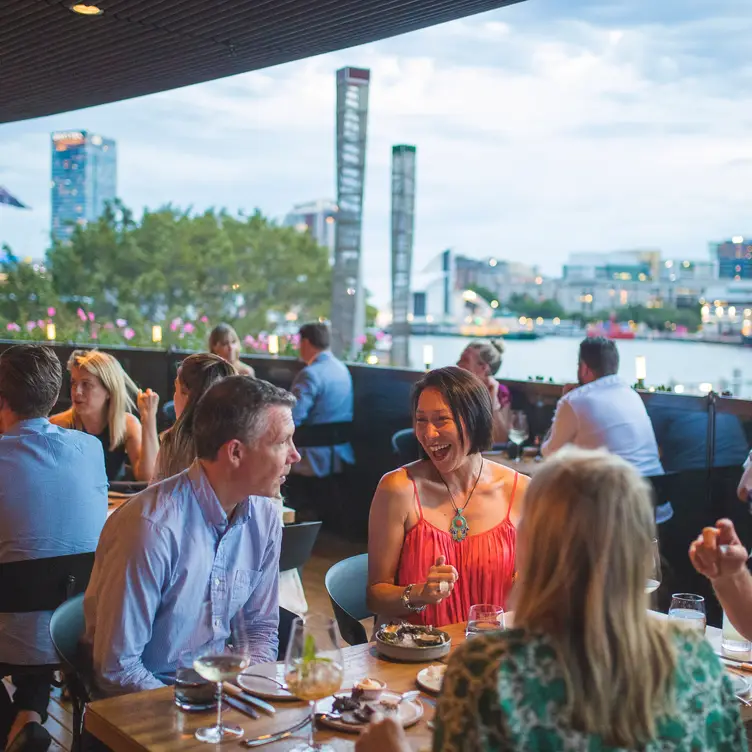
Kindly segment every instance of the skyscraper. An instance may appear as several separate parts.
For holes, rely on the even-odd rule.
[[[711,258],[717,262],[718,275],[719,279],[730,279],[735,280],[752,279],[752,240],[741,236],[735,236],[729,240],[718,243],[710,243]]]
[[[52,154],[52,206],[51,233],[54,239],[66,240],[71,237],[76,225],[84,226],[102,215],[106,202],[116,198],[117,168],[116,144],[114,140],[84,131],[65,131],[53,133],[51,138]]]
[[[335,225],[338,207],[333,201],[326,199],[312,201],[295,205],[289,213],[284,217],[284,226],[294,227],[300,231],[309,231],[318,244],[329,249],[331,258],[333,258],[335,238]]]

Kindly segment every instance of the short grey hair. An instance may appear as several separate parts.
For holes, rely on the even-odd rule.
[[[238,440],[245,444],[254,444],[267,429],[268,409],[277,406],[292,408],[297,400],[291,393],[268,382],[248,376],[237,375],[225,378],[211,386],[200,399],[197,405],[193,423],[193,432],[197,458],[208,460],[215,460],[221,446],[232,440]]]

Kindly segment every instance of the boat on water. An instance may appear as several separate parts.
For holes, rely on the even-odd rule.
[[[600,323],[588,327],[587,332],[587,337],[604,337],[614,340],[630,340],[635,339],[635,332],[630,328],[628,324],[619,324],[613,315],[608,324]]]

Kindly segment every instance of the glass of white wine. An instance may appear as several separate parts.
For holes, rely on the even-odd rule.
[[[334,619],[318,615],[309,615],[294,620],[288,645],[285,664],[285,678],[290,692],[297,697],[310,703],[311,715],[311,727],[308,743],[303,746],[296,746],[292,752],[311,752],[315,750],[331,750],[331,748],[315,744],[315,720],[316,702],[333,694],[341,688],[344,674],[339,632]]]
[[[651,569],[646,582],[645,591],[646,594],[651,594],[659,588],[662,581],[661,563],[659,545],[657,539],[652,539],[652,558]]]
[[[508,439],[518,447],[516,462],[520,462],[522,455],[522,445],[529,437],[529,426],[527,416],[525,412],[521,410],[515,410],[511,412]]]
[[[210,646],[196,654],[193,665],[196,672],[205,679],[217,684],[217,721],[215,726],[198,728],[195,733],[196,739],[202,742],[215,744],[231,739],[240,739],[243,735],[243,729],[234,725],[226,725],[222,723],[222,704],[223,698],[222,687],[223,681],[234,681],[237,677],[249,664],[248,658],[241,652],[236,651],[229,647]]]

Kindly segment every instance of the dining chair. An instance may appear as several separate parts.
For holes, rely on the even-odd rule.
[[[320,521],[297,523],[283,526],[279,571],[283,572],[294,569],[301,570],[310,558],[313,547],[322,525]]]
[[[72,752],[80,751],[83,726],[83,716],[85,704],[90,700],[84,679],[85,673],[79,651],[79,643],[85,632],[85,624],[83,602],[85,594],[82,593],[66,601],[55,610],[51,618],[49,627],[51,640],[60,659],[62,672],[71,697],[73,707]]]
[[[368,554],[362,554],[342,560],[331,567],[326,573],[325,584],[342,637],[350,645],[366,644],[369,640],[366,631],[360,621],[375,616],[368,608],[366,601],[368,562]]]
[[[396,432],[391,438],[392,450],[401,465],[407,464],[421,458],[421,450],[420,445],[412,428],[407,428]]]

